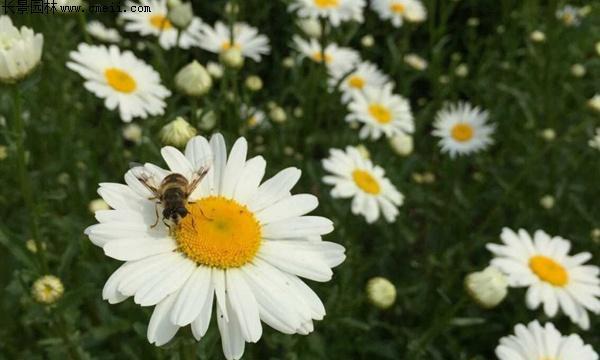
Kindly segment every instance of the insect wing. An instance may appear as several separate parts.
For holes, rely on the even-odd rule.
[[[196,188],[201,182],[206,175],[210,169],[210,167],[208,166],[202,166],[194,173],[192,179],[189,184],[186,191],[188,196],[193,193],[193,192]]]

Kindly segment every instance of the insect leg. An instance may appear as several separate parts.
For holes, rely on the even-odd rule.
[[[158,223],[159,219],[158,206],[159,203],[157,202],[155,205],[155,209],[156,219],[155,223],[151,226],[152,229],[156,227]]]

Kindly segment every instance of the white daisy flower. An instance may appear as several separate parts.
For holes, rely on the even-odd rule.
[[[577,7],[567,4],[563,8],[556,10],[556,15],[557,19],[562,21],[566,26],[578,26],[581,22],[581,18],[579,10]]]
[[[589,328],[588,309],[596,314],[600,314],[600,279],[598,275],[600,270],[596,265],[582,265],[592,257],[588,251],[571,256],[569,253],[571,242],[560,237],[552,237],[540,230],[535,232],[533,238],[524,230],[520,230],[516,233],[508,228],[504,228],[501,234],[502,245],[494,244],[487,244],[487,248],[496,256],[490,263],[508,275],[509,286],[516,287],[528,287],[526,298],[527,307],[533,310],[538,308],[542,304],[547,316],[554,317],[560,308],[573,322],[585,329]]]
[[[191,46],[198,46],[197,37],[203,24],[199,17],[194,17],[188,27],[179,35],[179,30],[167,19],[167,0],[142,0],[138,3],[130,1],[126,2],[126,8],[144,6],[149,6],[151,12],[123,12],[119,15],[121,19],[125,20],[125,30],[129,32],[136,32],[144,36],[150,35],[158,37],[159,44],[164,49],[169,49],[175,46],[188,50]]]
[[[330,74],[346,74],[351,70],[359,63],[360,59],[358,52],[353,49],[346,47],[341,47],[334,43],[327,45],[323,51],[319,42],[315,39],[311,39],[307,41],[297,36],[294,36],[293,41],[296,49],[300,52],[302,56],[308,58],[317,63],[324,61]]]
[[[558,331],[552,323],[547,323],[543,326],[536,320],[531,322],[526,326],[521,324],[516,325],[514,329],[515,334],[504,337],[500,339],[500,343],[496,348],[495,353],[499,360],[568,360],[572,359],[581,360],[598,360],[598,355],[594,350],[591,345],[585,344],[579,335],[575,334],[564,336]]]
[[[483,111],[478,107],[474,107],[470,104],[465,102],[459,102],[445,107],[437,113],[432,134],[437,137],[441,138],[439,142],[442,152],[448,153],[452,159],[457,155],[464,155],[483,150],[493,143],[492,135],[496,126],[486,123],[489,115],[487,111]]]
[[[323,168],[332,174],[323,177],[324,183],[335,186],[331,191],[332,198],[353,198],[351,208],[352,214],[363,215],[368,223],[373,223],[379,218],[381,212],[387,222],[393,222],[398,214],[398,207],[402,205],[404,197],[385,176],[385,171],[380,167],[373,164],[369,159],[362,156],[359,150],[355,147],[348,146],[345,151],[338,149],[330,149],[330,156],[322,161]]]
[[[363,10],[366,4],[365,0],[295,0],[288,8],[289,11],[297,11],[298,16],[302,18],[326,18],[334,26],[339,26],[341,22],[353,20],[359,22],[363,22]]]
[[[252,129],[258,127],[264,123],[266,119],[266,114],[262,110],[242,104],[240,108],[240,113],[243,120],[244,118],[247,127]]]
[[[368,61],[364,61],[357,64],[355,69],[350,73],[344,72],[342,73],[338,72],[332,73],[329,82],[330,87],[333,88],[339,83],[339,87],[342,92],[342,100],[344,103],[348,103],[356,92],[360,93],[364,89],[368,87],[381,87],[390,82],[391,82],[390,78],[378,69],[376,65]]]
[[[125,122],[129,122],[135,117],[145,118],[149,115],[162,115],[166,106],[164,99],[171,95],[170,91],[161,85],[159,74],[151,67],[139,59],[130,51],[121,52],[117,46],[92,46],[81,42],[76,51],[69,52],[71,61],[67,62],[67,67],[76,72],[86,79],[84,85],[87,90],[104,99],[106,108],[114,110],[118,107],[121,119]]]
[[[390,20],[393,26],[398,27],[402,26],[402,25],[405,20],[409,22],[423,22],[427,16],[427,12],[425,7],[420,0],[374,0],[372,4],[373,10],[378,13],[379,17],[383,20]]]
[[[103,42],[112,43],[116,43],[121,41],[121,37],[119,33],[116,29],[106,27],[102,22],[95,20],[89,21],[86,27],[86,31],[93,37]]]
[[[105,255],[126,262],[110,276],[103,290],[103,298],[114,304],[132,297],[140,306],[155,306],[147,331],[148,341],[159,346],[168,343],[181,327],[189,325],[195,338],[199,340],[206,334],[216,301],[216,320],[221,336],[223,351],[226,359],[238,359],[243,355],[245,342],[257,342],[262,336],[262,322],[285,334],[309,334],[313,329],[313,321],[324,318],[325,310],[320,299],[299,277],[322,282],[332,279],[332,268],[343,262],[345,255],[341,245],[321,240],[321,236],[333,230],[332,222],[325,217],[305,215],[318,206],[318,198],[309,194],[290,194],[291,190],[300,178],[301,170],[288,167],[264,182],[266,162],[260,155],[247,160],[247,141],[243,138],[237,139],[228,156],[223,136],[216,134],[210,140],[197,136],[188,142],[184,154],[172,147],[164,147],[161,152],[170,170],[147,164],[129,171],[125,175],[125,184],[101,183],[98,192],[113,209],[96,213],[99,223],[87,228],[85,232],[94,244],[103,248]],[[167,175],[177,173],[192,181],[200,169],[208,165],[210,170],[190,195],[186,207],[187,213],[176,226],[169,228],[158,220],[153,192],[134,175],[138,169],[148,176],[147,183],[158,188]]]
[[[201,28],[201,30],[197,37],[198,46],[210,52],[220,54],[224,51],[234,47],[239,49],[244,57],[248,57],[255,61],[260,62],[262,55],[266,55],[270,53],[269,39],[264,35],[260,34],[256,28],[244,23],[235,23],[233,26],[233,34],[231,34],[230,28],[222,22],[218,21],[214,27],[204,24]]]
[[[13,25],[11,18],[5,15],[0,15],[0,83],[14,83],[24,78],[32,72],[40,62],[44,40],[43,35],[34,33],[32,29],[23,26],[19,29]]]
[[[348,108],[350,112],[346,117],[346,121],[351,122],[357,121],[364,124],[359,133],[359,137],[362,139],[369,137],[373,140],[379,139],[383,133],[388,139],[400,133],[411,134],[414,130],[414,121],[409,102],[401,96],[392,93],[392,84],[389,83],[381,87],[368,87],[359,92],[354,93],[353,100],[349,103]]]

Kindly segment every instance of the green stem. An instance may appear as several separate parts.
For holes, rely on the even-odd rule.
[[[78,15],[79,22],[84,38],[87,43],[92,43],[91,38],[88,32],[87,31],[87,20],[85,16],[85,13],[81,12],[79,12]]]
[[[434,340],[442,331],[448,327],[448,325],[458,312],[468,301],[467,297],[463,296],[460,300],[453,305],[433,327],[431,327],[409,348],[409,356],[406,358],[415,359],[420,357],[430,342]]]
[[[19,87],[15,84],[13,95],[14,122],[17,153],[17,169],[19,182],[24,199],[26,208],[28,212],[29,223],[32,234],[37,250],[35,253],[38,259],[42,272],[47,273],[48,270],[45,258],[45,252],[42,246],[38,224],[37,214],[37,210],[35,206],[30,177],[27,171],[26,164],[26,154],[24,141],[25,133],[24,123],[21,114],[21,96]]]
[[[69,335],[69,330],[68,332],[67,324],[62,313],[57,315],[57,326],[66,348],[68,349],[69,358],[74,360],[78,360],[82,359],[76,346],[72,341]]]

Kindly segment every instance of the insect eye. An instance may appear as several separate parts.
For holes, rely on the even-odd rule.
[[[182,216],[184,216],[188,214],[188,212],[186,208],[184,207],[182,207],[178,209],[178,213]]]

